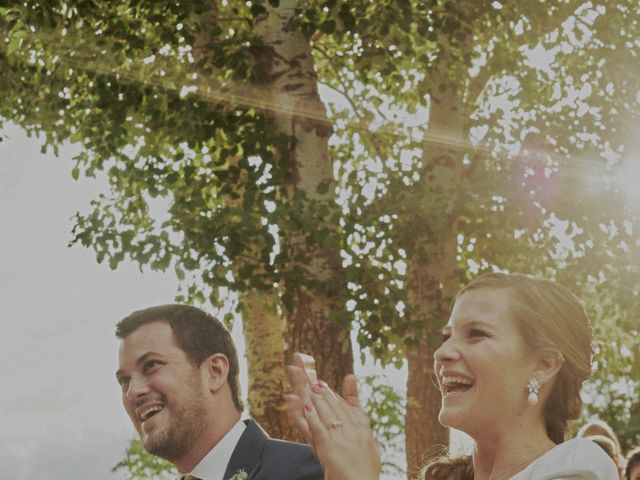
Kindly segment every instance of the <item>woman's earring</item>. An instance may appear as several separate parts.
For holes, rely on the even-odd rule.
[[[529,380],[527,386],[529,393],[527,399],[528,404],[532,406],[536,406],[539,400],[538,396],[541,383],[541,378],[537,377]]]

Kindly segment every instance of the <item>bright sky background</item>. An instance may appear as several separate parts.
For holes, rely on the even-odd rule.
[[[115,380],[118,343],[114,335],[115,323],[134,310],[152,305],[173,302],[179,284],[173,273],[140,272],[136,265],[124,264],[114,271],[96,262],[94,252],[78,246],[68,247],[75,213],[88,211],[90,201],[101,191],[107,192],[105,180],[71,179],[75,146],[61,149],[59,158],[40,152],[41,141],[27,138],[24,131],[8,123],[0,133],[0,207],[0,325],[3,341],[0,357],[3,387],[0,398],[0,477],[16,480],[51,479],[120,480],[124,475],[110,473],[111,468],[122,458],[128,441],[136,435],[120,403],[120,392]],[[242,390],[247,392],[241,328],[235,328],[233,334],[240,354]],[[398,388],[404,387],[405,375],[393,370],[387,378]],[[372,367],[356,367],[360,372],[371,373]]]
[[[40,154],[40,141],[28,138],[21,129],[7,125],[0,134],[0,211],[0,313],[3,347],[0,351],[3,387],[0,396],[0,478],[26,479],[73,479],[114,480],[122,477],[109,472],[122,457],[133,430],[120,403],[115,376],[118,343],[114,336],[114,324],[136,308],[173,301],[178,282],[171,273],[140,272],[135,265],[125,265],[115,271],[97,263],[93,252],[78,246],[66,247],[71,238],[72,216],[78,211],[88,211],[90,199],[104,189],[104,183],[83,179],[76,182],[70,177],[72,148],[61,151],[61,158]]]

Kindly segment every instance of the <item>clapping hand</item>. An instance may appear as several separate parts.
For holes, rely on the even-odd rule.
[[[293,364],[287,367],[287,373],[293,392],[285,396],[293,423],[313,449],[316,456],[324,468],[326,480],[378,480],[381,468],[378,446],[373,436],[367,417],[360,406],[358,396],[357,381],[355,375],[347,375],[342,382],[342,396],[336,394],[324,382],[315,380],[315,370],[312,357],[296,353],[293,357]]]

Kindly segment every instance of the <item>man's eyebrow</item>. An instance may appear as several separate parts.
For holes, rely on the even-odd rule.
[[[136,360],[136,364],[139,365],[143,363],[148,359],[148,357],[155,355],[160,355],[160,354],[156,352],[150,351],[142,355]],[[127,373],[122,369],[118,369],[115,374],[116,378],[118,379]]]

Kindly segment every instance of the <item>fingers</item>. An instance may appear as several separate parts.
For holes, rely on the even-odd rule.
[[[285,399],[288,405],[288,415],[295,428],[299,431],[310,445],[314,445],[312,433],[304,414],[304,409],[305,405],[311,405],[310,379],[304,368],[305,365],[314,365],[312,356],[296,353],[292,357],[292,365],[285,366],[285,372],[289,381],[292,390],[292,394],[286,394]]]
[[[313,405],[307,404],[304,409],[304,416],[314,441],[314,446],[316,446],[321,450],[322,450],[329,440],[329,432],[319,414],[317,409]],[[317,452],[319,457],[322,453]],[[313,448],[316,450],[316,447]]]
[[[313,445],[313,437],[306,419],[304,409],[305,403],[298,395],[292,394],[285,394],[284,397],[287,403],[288,409],[288,415],[290,420],[295,427],[305,439],[308,444]]]
[[[311,387],[312,394],[311,396],[313,404],[317,411],[320,419],[326,428],[330,429],[347,422],[350,423],[342,405],[341,404],[342,400],[337,398],[327,385],[322,382]]]
[[[292,365],[286,366],[285,371],[293,392],[302,398],[305,403],[310,403],[309,389],[310,385],[317,382],[317,376],[315,370],[315,361],[312,356],[297,352],[292,355]]]
[[[305,354],[300,352],[293,353],[292,362],[297,367],[303,368],[307,375],[310,384],[316,383],[319,380],[316,372],[315,359],[310,355]]]
[[[296,352],[292,355],[291,360],[291,365],[297,367],[301,369],[304,369],[304,361],[299,352]]]
[[[379,479],[380,465],[379,448],[371,430],[366,416],[359,406],[357,400],[357,388],[355,376],[350,377],[343,382],[343,392],[350,398],[353,405],[333,393],[325,384],[319,383],[311,387],[313,406],[305,405],[304,415],[314,440],[314,444],[317,455],[325,470],[326,478],[355,479],[365,478],[370,479]],[[362,468],[355,466],[355,477],[352,476],[355,464],[360,457],[365,458]]]
[[[352,374],[346,376],[342,383],[342,397],[333,392],[323,381],[311,381],[309,374],[310,369],[315,375],[315,362],[312,356],[296,353],[292,357],[292,365],[286,366],[286,373],[292,389],[292,394],[286,396],[289,407],[289,415],[294,425],[311,445],[317,444],[318,440],[315,434],[321,431],[323,438],[330,435],[332,428],[340,428],[335,425],[348,427],[355,426],[369,428],[369,420],[360,406],[356,376]],[[314,428],[310,423],[305,406],[313,406],[316,411]]]
[[[348,404],[350,408],[346,409],[350,419],[354,424],[360,427],[369,426],[369,420],[360,403],[359,396],[357,378],[354,374],[349,374],[344,377],[342,384],[342,395],[346,404]]]
[[[310,385],[308,377],[302,368],[292,365],[285,366],[285,372],[291,386],[292,392],[302,398],[307,404],[309,399],[309,389]]]
[[[356,376],[352,374],[347,374],[344,378],[342,382],[342,396],[349,405],[357,407],[360,407],[358,392],[357,380]]]

